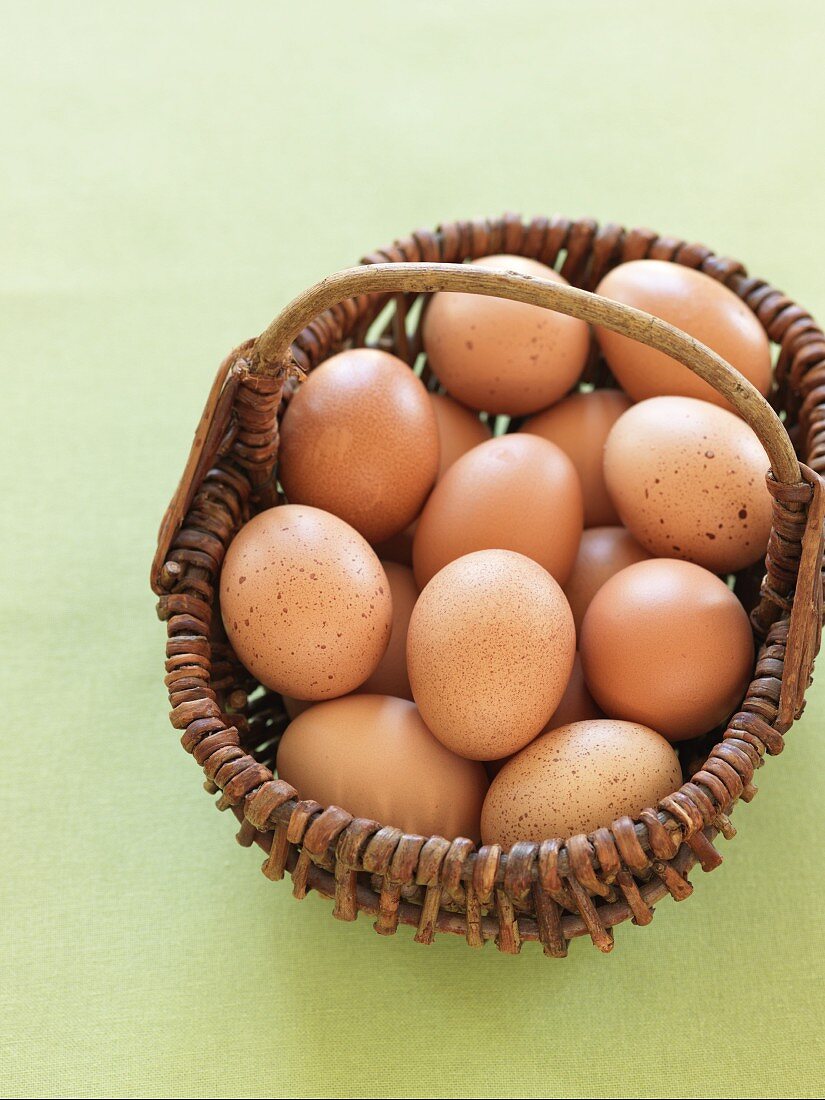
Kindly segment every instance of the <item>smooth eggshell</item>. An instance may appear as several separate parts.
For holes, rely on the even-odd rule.
[[[765,396],[773,384],[769,340],[758,319],[736,294],[719,281],[699,271],[674,263],[656,260],[638,260],[618,265],[601,280],[595,292],[659,317],[711,348],[749,380]],[[659,395],[678,395],[697,398],[728,408],[728,403],[714,388],[667,355],[606,329],[596,328],[596,335],[604,356],[623,389],[636,401]]]
[[[629,565],[647,559],[651,556],[623,526],[606,526],[587,529],[583,533],[578,552],[572,571],[564,587],[564,591],[571,608],[578,636],[588,606],[598,589],[612,576]]]
[[[602,719],[571,723],[542,735],[505,765],[493,781],[483,806],[481,823],[483,843],[500,845],[507,851],[518,839],[540,843],[549,838],[564,838],[606,827],[619,817],[633,816],[679,788],[682,780],[678,757],[666,740],[653,730],[635,723]]]
[[[451,840],[459,836],[478,842],[480,812],[488,781],[482,764],[461,758],[448,750],[429,732],[413,702],[381,695],[355,695],[314,706],[295,719],[285,731],[277,753],[277,775],[296,788],[302,798],[315,800],[325,806],[336,805],[355,815],[422,836],[439,835]]]
[[[309,506],[283,505],[258,514],[242,527],[229,546],[220,577],[221,612],[230,642],[241,661],[263,685],[296,698],[320,700],[345,694],[360,685],[373,672],[388,646],[392,621],[392,603],[389,583],[379,560],[362,536],[337,517]]]
[[[574,386],[582,372],[588,353],[590,336],[588,327],[583,321],[533,305],[481,295],[443,292],[433,295],[423,319],[423,339],[430,366],[450,394],[473,409],[514,416],[535,412],[557,401]],[[496,255],[474,260],[472,266],[523,274],[559,283],[567,283],[561,275],[537,261],[513,255]]]
[[[406,646],[409,621],[418,596],[418,589],[411,569],[393,562],[381,562],[389,584],[392,600],[392,629],[389,643],[383,657],[374,671],[358,689],[359,693],[395,696],[406,699],[412,699],[406,663]]]
[[[747,614],[730,588],[716,576],[693,563],[664,559],[652,559],[631,565],[608,580],[596,593],[585,615],[579,645],[586,682],[594,699],[608,716],[649,724],[673,742],[705,734],[727,719],[740,703],[753,670],[754,644]]]
[[[630,399],[619,390],[601,389],[585,393],[574,393],[551,408],[528,419],[519,430],[539,436],[557,445],[571,459],[581,482],[583,496],[585,528],[618,523],[618,515],[605,485],[603,469],[604,444],[611,429],[616,421],[631,405]]]
[[[765,553],[771,526],[772,501],[765,480],[770,462],[757,436],[745,422],[725,410],[696,399],[681,397],[657,397],[637,404],[622,415],[610,433],[605,450],[605,478],[622,521],[639,543],[654,555],[687,559],[718,573],[735,572],[761,559]]]
[[[413,696],[429,729],[450,749],[472,759],[491,760],[512,753],[535,737],[559,704],[569,679],[575,653],[575,634],[572,615],[560,587],[546,571],[525,556],[502,550],[487,550],[461,557],[441,570],[421,593],[409,623],[407,661]]]
[[[529,434],[512,434],[489,440],[459,458],[434,489],[419,520],[413,544],[413,566],[417,582],[421,588],[445,565],[461,556],[481,549],[507,549],[534,559],[563,584],[572,568],[582,531],[582,496],[579,481],[570,459],[554,444]]]
[[[435,413],[425,387],[403,361],[378,349],[357,348],[335,355],[314,369],[290,401],[282,421],[278,473],[288,501],[322,508],[342,518],[372,542],[380,542],[402,531],[418,514],[434,482],[438,468],[439,450]]]

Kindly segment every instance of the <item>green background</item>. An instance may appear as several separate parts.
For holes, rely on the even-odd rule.
[[[340,925],[317,896],[300,903],[259,873],[260,854],[236,847],[231,820],[215,812],[167,720],[162,675],[163,634],[146,580],[158,519],[176,483],[215,366],[230,346],[260,330],[289,297],[318,278],[416,226],[504,211],[595,216],[696,238],[736,257],[825,315],[822,5],[814,3],[382,3],[148,2],[3,3],[0,69],[2,284],[2,709],[2,935],[0,1088],[5,1096],[230,1097],[821,1096],[825,895],[819,852],[825,682],[816,689],[783,757],[760,772],[757,802],[736,811],[737,840],[722,845],[725,862],[683,906],[664,901],[651,928],[621,927],[609,958],[579,940],[566,961],[545,960],[533,944],[515,959],[445,938],[426,950],[406,930],[382,940],[367,921]]]

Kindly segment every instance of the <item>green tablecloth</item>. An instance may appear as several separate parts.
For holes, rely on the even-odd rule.
[[[819,850],[825,683],[816,690],[782,757],[759,774],[760,797],[734,814],[739,835],[685,905],[663,902],[650,929],[622,926],[609,958],[579,940],[565,962],[549,961],[531,944],[515,959],[444,937],[428,950],[413,943],[409,929],[381,940],[366,919],[341,925],[317,896],[299,904],[259,873],[260,855],[236,847],[231,820],[214,811],[167,721],[162,676],[163,632],[146,581],[157,521],[178,477],[215,365],[232,344],[260,330],[293,292],[416,225],[507,210],[597,216],[708,241],[825,315],[822,6],[814,3],[306,3],[34,3],[4,4],[0,99],[3,114],[2,281],[2,757],[3,819],[0,1090],[4,1096],[229,1097],[810,1096],[821,1095],[825,894]]]

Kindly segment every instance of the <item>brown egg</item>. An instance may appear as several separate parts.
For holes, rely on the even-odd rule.
[[[535,737],[559,704],[569,679],[575,653],[575,634],[572,615],[560,587],[546,571],[525,556],[502,550],[487,550],[461,557],[441,570],[420,595],[409,623],[407,661],[413,696],[429,729],[450,749],[471,759],[490,760],[512,753]]]
[[[373,544],[373,548],[381,561],[391,561],[401,565],[412,567],[412,552],[413,540],[417,524],[417,518],[403,530],[390,538]]]
[[[406,663],[406,646],[409,621],[418,596],[418,589],[411,569],[393,562],[381,562],[389,584],[392,600],[392,630],[388,647],[376,669],[358,689],[359,693],[394,696],[406,699],[412,699]]]
[[[747,614],[729,587],[715,575],[692,563],[665,559],[653,559],[633,564],[609,579],[597,592],[585,615],[579,647],[586,683],[594,699],[607,715],[652,726],[673,742],[705,734],[727,719],[741,702],[754,666],[754,643]]]
[[[556,446],[535,436],[516,434],[490,439],[457,460],[434,489],[419,520],[413,544],[413,565],[417,583],[422,588],[439,570],[454,559],[481,549],[508,549],[533,558],[563,585],[572,568],[582,531],[582,507],[581,488],[571,460]]]
[[[557,401],[575,385],[587,360],[590,336],[588,327],[583,321],[528,304],[479,295],[443,292],[434,295],[424,316],[423,339],[430,366],[451,395],[470,407],[496,414],[519,415],[535,412]],[[513,255],[496,255],[474,260],[472,266],[517,273],[566,284],[564,277],[539,262]]]
[[[372,542],[379,542],[403,530],[418,514],[434,482],[438,467],[438,435],[432,403],[420,379],[399,359],[378,349],[356,348],[331,357],[314,370],[292,398],[282,419],[278,474],[289,502],[320,507],[342,518]]]
[[[575,722],[604,717],[603,713],[598,707],[589,692],[585,682],[579,654],[576,653],[572,671],[566,688],[558,707],[541,732],[545,733],[560,726]],[[486,762],[485,766],[490,777],[496,775],[512,756],[508,756],[500,759]]]
[[[619,817],[636,815],[643,809],[656,806],[658,801],[681,786],[681,772],[677,755],[665,739],[651,729],[635,723],[603,719],[570,723],[541,736],[506,764],[491,785],[482,810],[481,829],[484,844],[498,843],[507,851],[518,839],[539,843],[550,838],[566,838],[608,826]]]
[[[561,701],[542,732],[547,732],[560,726],[575,722],[604,717],[603,713],[592,698],[585,681],[580,656],[576,651],[574,662],[568,683]]]
[[[445,395],[428,392],[435,413],[438,431],[440,457],[437,481],[456,459],[478,444],[490,439],[492,434],[488,425],[479,419],[477,414]],[[408,565],[412,565],[412,546],[417,523],[417,517],[403,531],[380,543],[376,544],[374,548],[381,559]]]
[[[620,417],[609,435],[605,450],[605,478],[622,521],[639,543],[654,555],[687,559],[718,573],[735,572],[764,557],[771,528],[771,498],[764,479],[770,463],[758,438],[745,422],[725,410],[693,398],[659,397],[637,404]]]
[[[539,436],[557,445],[571,460],[580,479],[583,495],[585,528],[618,523],[618,514],[608,494],[603,475],[603,454],[605,441],[614,423],[631,405],[629,398],[619,390],[602,390],[585,393],[574,393],[551,408],[528,419],[519,430]]]
[[[490,428],[486,423],[480,420],[478,414],[444,394],[428,393],[435,413],[437,423],[440,454],[437,481],[441,478],[445,472],[457,459],[477,445],[490,439],[492,435]]]
[[[656,260],[638,260],[619,265],[606,275],[597,287],[597,293],[650,313],[670,323],[709,347],[740,372],[765,396],[773,384],[769,341],[758,319],[736,294],[719,281],[701,272],[678,264]],[[660,395],[678,395],[697,398],[728,408],[726,400],[707,383],[667,355],[605,329],[597,328],[596,335],[604,356],[623,389],[636,401]]]
[[[282,698],[285,711],[290,719],[294,719],[305,710],[316,704],[313,700],[301,700],[285,695]]]
[[[380,695],[354,695],[313,706],[292,722],[283,735],[277,754],[278,776],[295,787],[303,799],[314,799],[324,806],[337,805],[354,815],[423,836],[439,835],[451,840],[461,836],[478,842],[480,812],[488,783],[482,764],[464,759],[449,751],[428,731],[413,702]]]
[[[572,571],[563,589],[572,611],[577,632],[579,636],[584,615],[595,593],[613,575],[633,563],[650,558],[650,554],[642,547],[624,527],[618,526],[593,527],[583,532],[577,556]]]
[[[230,642],[241,661],[265,686],[297,698],[318,700],[336,697],[355,689],[375,670],[388,645],[392,621],[392,605],[389,582],[374,552],[360,535],[340,519],[316,508],[285,504],[260,513],[242,527],[229,546],[220,577],[221,612]]]

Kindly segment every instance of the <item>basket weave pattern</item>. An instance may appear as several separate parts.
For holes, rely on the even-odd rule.
[[[492,253],[518,253],[558,268],[571,284],[589,291],[617,263],[649,257],[698,268],[729,286],[753,311],[779,349],[776,402],[805,462],[796,485],[767,478],[774,503],[773,526],[759,595],[753,597],[752,619],[760,644],[752,682],[738,712],[689,781],[655,806],[588,835],[517,843],[506,855],[494,844],[477,849],[471,840],[416,836],[306,799],[272,773],[275,749],[287,720],[279,696],[262,689],[236,659],[222,634],[215,596],[222,559],[234,534],[253,513],[279,502],[273,474],[277,458],[279,407],[294,386],[293,379],[344,346],[359,345],[390,301],[393,308],[377,342],[414,365],[422,349],[414,293],[372,294],[349,299],[318,315],[291,345],[292,362],[269,374],[254,370],[255,341],[233,350],[219,370],[176,501],[167,515],[153,575],[159,615],[167,625],[166,678],[173,726],[182,731],[182,745],[205,771],[207,791],[219,793],[218,808],[232,809],[240,822],[239,843],[265,849],[264,875],[275,880],[290,872],[296,898],[313,889],[334,899],[334,917],[353,921],[361,910],[375,915],[375,931],[392,935],[400,923],[416,926],[415,940],[430,944],[438,931],[462,934],[473,947],[492,939],[503,952],[516,953],[524,940],[540,940],[547,956],[564,957],[570,939],[587,934],[603,952],[612,949],[614,926],[628,918],[641,925],[652,921],[654,904],[668,893],[678,902],[692,893],[688,875],[697,861],[706,872],[722,861],[712,841],[735,834],[728,815],[736,802],[754,797],[753,776],[766,756],[780,753],[788,726],[801,711],[821,631],[823,494],[817,474],[825,469],[825,337],[807,312],[734,261],[718,257],[701,245],[591,221],[507,216],[498,220],[456,223],[417,233],[365,258],[364,264],[428,261],[454,263]],[[598,386],[611,383],[608,370],[594,352],[584,377]],[[739,578],[737,591],[754,590],[753,575]]]

